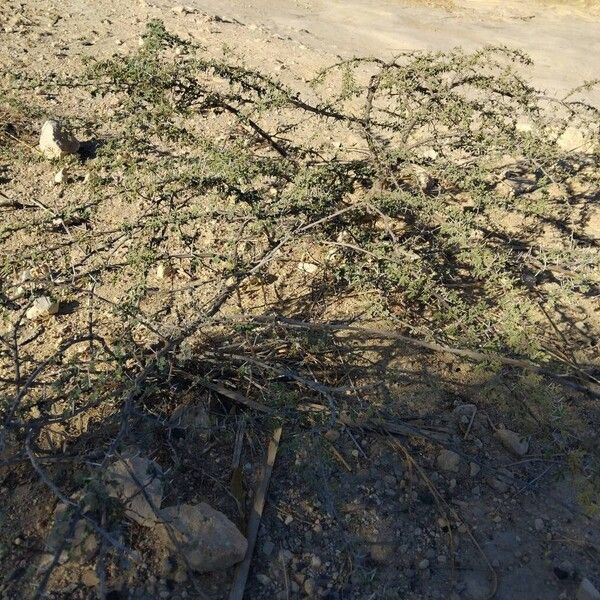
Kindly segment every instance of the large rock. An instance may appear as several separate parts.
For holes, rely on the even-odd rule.
[[[143,526],[150,527],[155,525],[158,521],[157,512],[160,508],[163,495],[162,471],[156,462],[140,456],[123,456],[108,468],[105,477],[106,488],[110,496],[118,499],[124,505],[126,516]]]
[[[234,524],[222,513],[214,509],[206,503],[201,503],[196,505],[184,504],[163,509],[160,514],[164,523],[158,528],[159,537],[174,552],[181,551],[190,567],[194,570],[201,573],[225,569],[243,560],[247,550],[247,541]],[[177,543],[175,545],[169,535],[169,531]]]
[[[501,428],[501,429],[496,430],[495,435],[497,439],[501,442],[504,447],[516,456],[523,456],[528,453],[529,446],[529,442],[527,438],[517,433],[510,430]]]
[[[81,144],[68,129],[58,121],[50,119],[43,124],[40,137],[39,148],[44,155],[49,158],[60,158],[66,155],[77,153]]]

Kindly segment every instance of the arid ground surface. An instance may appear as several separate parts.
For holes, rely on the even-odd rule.
[[[600,3],[594,1],[312,0],[189,0],[183,4],[157,0],[4,0],[0,5],[0,74],[15,87],[21,111],[0,105],[0,161],[3,347],[0,380],[5,436],[0,447],[0,596],[5,599],[44,597],[61,598],[227,598],[236,568],[200,575],[171,560],[166,539],[153,529],[126,519],[110,540],[96,533],[83,538],[88,547],[53,560],[48,545],[59,503],[95,486],[94,479],[126,445],[156,462],[164,474],[163,507],[205,501],[228,516],[244,532],[276,414],[283,428],[244,598],[415,599],[485,600],[590,598],[576,595],[584,578],[600,589],[600,509],[598,499],[598,242],[600,238],[599,177],[584,131],[567,131],[562,145],[578,152],[573,174],[586,174],[555,213],[498,214],[499,238],[531,247],[522,255],[536,265],[524,288],[534,287],[541,306],[534,316],[545,351],[576,374],[563,386],[562,371],[532,373],[512,363],[477,362],[449,347],[412,346],[391,336],[362,337],[352,330],[332,331],[347,319],[415,338],[420,330],[404,323],[410,312],[401,299],[390,313],[379,289],[342,287],[331,251],[355,250],[359,238],[301,239],[273,253],[273,232],[254,225],[252,212],[239,211],[240,198],[251,204],[254,186],[179,194],[170,179],[155,183],[152,168],[170,152],[179,170],[186,160],[200,160],[197,146],[179,154],[172,138],[140,167],[132,158],[139,147],[125,146],[125,132],[144,131],[145,124],[128,122],[116,96],[89,96],[86,86],[45,88],[48,79],[79,76],[85,56],[100,59],[137,53],[147,22],[159,18],[170,33],[204,46],[209,57],[232,57],[311,96],[310,78],[320,69],[354,55],[389,58],[410,50],[476,50],[485,45],[507,45],[530,54],[534,65],[520,67],[526,78],[556,101],[585,81],[600,77]],[[99,402],[128,377],[134,390],[147,358],[205,308],[211,319],[186,348],[160,374],[139,380],[145,394],[139,404]],[[357,136],[304,115],[294,122],[294,134],[329,158],[341,147],[343,165],[368,152]],[[36,156],[40,127],[48,117],[68,120],[83,143],[79,155],[63,163]],[[201,122],[200,133],[231,147],[231,162],[248,147],[234,138],[253,127],[218,113]],[[41,324],[23,319],[29,297],[44,292],[62,298],[59,313]],[[220,276],[234,259],[259,262],[263,252],[265,270],[250,271],[219,297]],[[567,257],[574,246],[586,254],[582,264],[540,265],[539,247]],[[392,224],[375,208],[364,226],[402,239],[406,223]],[[101,373],[80,409],[69,378]],[[227,329],[227,323],[250,316],[269,319],[288,316],[290,323],[260,322],[264,329]],[[571,269],[583,278],[565,304],[559,290]],[[256,187],[276,202],[281,198],[279,173]],[[505,427],[518,433],[527,449],[510,447],[497,432]],[[96,335],[108,348],[106,366],[93,366]],[[599,107],[600,88],[575,95]],[[256,156],[286,155],[272,140]],[[514,173],[507,178],[511,199],[523,183]],[[133,552],[119,555],[108,542],[115,539]],[[328,324],[323,340],[307,323]],[[134,195],[130,183],[137,168],[143,179]],[[102,526],[110,522],[105,509],[94,507]],[[419,190],[434,197],[439,188],[426,182]],[[550,181],[549,202],[564,199]],[[120,348],[140,348],[139,354],[120,357]],[[178,225],[160,221],[163,207]],[[199,177],[186,172],[186,185]],[[46,404],[56,394],[57,408]],[[264,126],[281,127],[275,118]]]

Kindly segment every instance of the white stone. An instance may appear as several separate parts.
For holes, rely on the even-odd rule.
[[[168,263],[160,262],[157,267],[156,274],[157,279],[164,279],[170,277],[174,275],[174,270],[172,266]]]
[[[59,312],[59,303],[52,301],[48,296],[40,296],[35,299],[32,306],[26,311],[26,317],[31,320],[46,319]]]
[[[62,184],[65,180],[65,176],[66,176],[64,167],[55,174],[54,178],[54,182],[57,184]]]
[[[39,148],[44,155],[49,158],[59,158],[71,154],[77,153],[80,145],[78,140],[72,134],[68,129],[56,120],[50,119],[45,122],[42,128],[40,137]]]
[[[300,262],[298,265],[298,269],[305,272],[309,274],[313,274],[317,272],[319,267],[316,264],[304,262]]]
[[[176,14],[183,15],[188,14],[192,14],[195,12],[193,8],[189,6],[180,5],[172,7],[172,11]]]
[[[566,151],[572,151],[588,153],[593,151],[594,144],[593,140],[585,131],[580,128],[574,127],[567,127],[558,139],[557,143],[560,148]]]

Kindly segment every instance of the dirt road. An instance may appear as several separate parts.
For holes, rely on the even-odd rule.
[[[538,85],[552,94],[561,93],[587,80],[600,77],[600,1],[553,2],[484,0],[412,2],[396,0],[254,0],[243,2],[236,0],[189,0],[187,4],[198,9],[234,17],[247,24],[262,25],[282,35],[288,35],[308,46],[335,54],[366,54],[389,55],[409,49],[443,50],[457,46],[473,49],[489,44],[521,48],[531,55],[535,63],[531,75]],[[171,0],[160,4],[166,7],[174,4]]]

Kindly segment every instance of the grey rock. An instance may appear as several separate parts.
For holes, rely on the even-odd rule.
[[[472,600],[486,600],[490,597],[491,587],[484,574],[473,573],[465,579],[466,597]]]
[[[529,442],[527,438],[517,433],[507,429],[497,429],[494,436],[501,442],[504,447],[516,456],[523,456],[527,454],[529,447]]]
[[[558,565],[553,568],[555,576],[559,579],[562,580],[574,577],[575,573],[575,568],[572,562],[568,560],[564,560]]]
[[[98,540],[86,519],[76,516],[76,507],[59,502],[54,512],[54,524],[46,540],[46,547],[49,552],[50,559],[42,560],[38,568],[41,573],[49,567],[55,554],[61,547],[66,538],[67,543],[64,549],[66,554],[61,564],[69,560],[80,561],[87,561],[94,558],[98,549]],[[76,503],[80,502],[83,494],[77,494],[71,499]],[[82,513],[87,512],[85,504],[82,508]]]
[[[471,462],[469,466],[470,468],[470,473],[471,477],[476,477],[479,473],[481,469],[479,465],[477,463]]]
[[[162,542],[174,551],[178,549],[183,553],[190,567],[194,570],[201,573],[225,569],[243,560],[247,549],[247,541],[234,524],[222,513],[205,503],[195,505],[185,504],[169,507],[161,510],[160,515],[163,522],[157,527],[157,532]],[[176,543],[175,545],[168,532],[170,532]]]
[[[588,578],[584,578],[581,582],[576,595],[576,600],[600,600],[600,593]]]
[[[81,144],[66,127],[57,120],[49,119],[43,125],[40,136],[39,147],[44,156],[51,158],[60,158],[66,155],[77,153]]]
[[[272,555],[275,548],[275,544],[272,541],[268,540],[262,546],[262,551],[265,556],[269,557]]]
[[[444,471],[451,472],[457,472],[459,467],[460,461],[460,456],[456,453],[452,451],[447,449],[443,449],[439,454],[437,458],[437,464],[440,469]]]
[[[271,580],[270,579],[267,575],[260,573],[256,575],[256,577],[257,581],[262,585],[266,587],[270,585],[271,584]]]
[[[130,454],[123,456],[108,467],[105,477],[106,488],[109,496],[116,498],[124,505],[126,516],[143,526],[151,527],[157,523],[158,519],[156,512],[160,509],[163,494],[162,471],[157,463],[147,458]]]
[[[475,411],[478,410],[474,404],[466,403],[467,404],[462,404],[455,407],[453,411],[454,415],[460,418],[464,416],[468,417],[470,419]]]
[[[178,406],[172,414],[169,420],[170,426],[207,436],[211,430],[211,421],[207,406],[203,403],[187,404]]]
[[[500,468],[496,477],[491,477],[487,480],[490,486],[495,490],[500,493],[504,493],[508,491],[513,482],[513,476],[511,472],[507,469]]]

